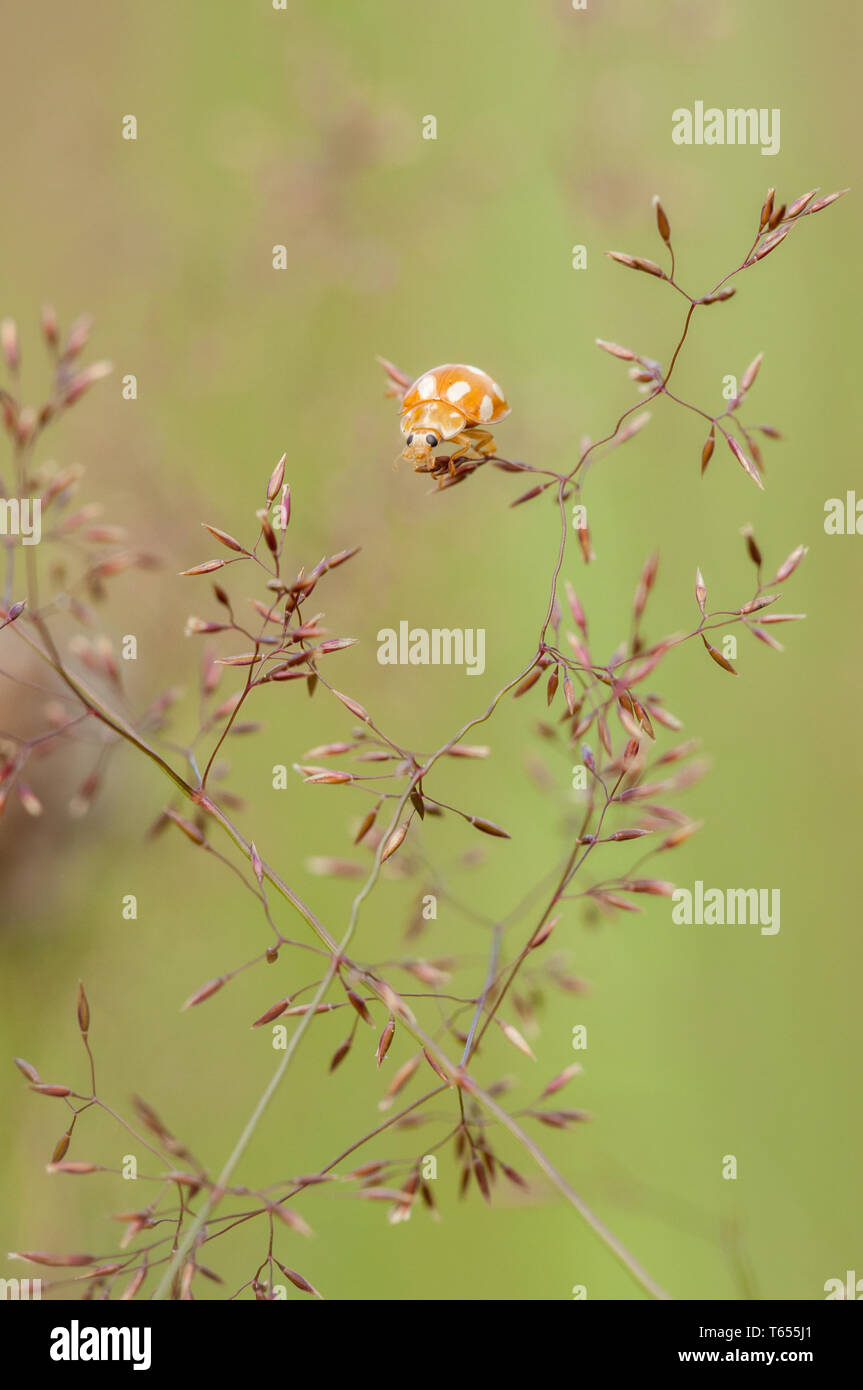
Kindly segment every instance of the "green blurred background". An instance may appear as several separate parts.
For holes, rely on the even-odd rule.
[[[140,639],[129,703],[138,709],[168,684],[194,685],[200,649],[182,635],[187,613],[209,610],[205,580],[177,580],[175,571],[212,556],[200,520],[249,535],[264,478],[284,448],[294,501],[290,546],[297,565],[354,543],[364,550],[321,591],[331,631],[363,639],[330,670],[402,743],[428,750],[478,710],[532,649],[558,530],[547,502],[508,509],[524,485],[491,468],[437,498],[406,466],[393,473],[398,424],[373,357],[380,352],[414,374],[440,361],[478,361],[503,383],[514,410],[498,439],[508,456],[568,470],[584,434],[603,434],[634,396],[624,368],[592,346],[601,335],[666,360],[680,325],[681,299],[603,258],[606,247],[660,258],[650,199],[659,192],[670,215],[681,280],[702,294],[745,253],[768,184],[783,198],[856,184],[859,13],[801,3],[598,3],[579,13],[565,0],[350,4],[82,3],[4,10],[2,309],[22,325],[25,382],[40,392],[39,305],[96,316],[92,353],[116,366],[37,456],[88,465],[83,492],[166,561],[160,574],[114,581],[107,628]],[[701,423],[665,403],[645,431],[593,471],[586,494],[597,560],[587,571],[573,550],[564,565],[590,611],[594,649],[608,654],[624,632],[639,566],[654,547],[663,557],[647,628],[652,637],[692,622],[694,567],[703,567],[714,606],[733,607],[750,594],[751,571],[738,530],[751,521],[771,572],[798,542],[812,547],[783,604],[810,621],[782,629],[784,655],[741,638],[736,682],[690,645],[668,662],[658,686],[714,765],[684,803],[706,828],[659,869],[688,884],[781,888],[782,931],[673,926],[667,901],[593,930],[572,910],[555,933],[590,996],[546,995],[533,1065],[493,1039],[481,1075],[514,1074],[516,1108],[573,1059],[571,1027],[588,1025],[584,1071],[560,1100],[592,1111],[592,1125],[537,1136],[583,1196],[677,1298],[822,1297],[824,1281],[861,1266],[858,935],[859,754],[851,717],[860,702],[859,539],[824,536],[823,502],[854,487],[859,471],[859,202],[855,195],[801,226],[775,255],[740,280],[737,299],[700,317],[681,361],[676,389],[715,410],[723,380],[763,349],[766,359],[744,418],[779,425],[786,441],[765,447],[768,490],[760,495],[723,448],[700,480]],[[143,843],[167,792],[154,771],[122,752],[89,819],[69,823],[61,771],[40,786],[48,807],[38,827],[10,812],[2,827],[2,1053],[25,1055],[47,1079],[86,1083],[73,1016],[77,978],[87,982],[102,1094],[126,1112],[129,1092],[142,1093],[213,1170],[223,1162],[275,1063],[267,1037],[248,1021],[304,977],[294,959],[248,972],[199,1010],[177,1011],[188,993],[261,950],[266,929],[241,887],[177,835]],[[643,1296],[576,1216],[538,1182],[532,1200],[456,1203],[449,1150],[438,1185],[444,1220],[388,1227],[382,1210],[332,1186],[310,1193],[299,1207],[318,1233],[308,1245],[284,1231],[279,1255],[332,1298],[522,1300]],[[494,917],[558,860],[571,755],[535,736],[542,690],[504,708],[487,736],[494,758],[441,770],[436,793],[507,824],[513,841],[481,841],[449,822],[425,827],[422,846],[458,895]],[[287,687],[261,697],[262,734],[231,743],[232,787],[248,801],[239,823],[339,934],[354,885],[310,875],[309,855],[347,854],[359,801],[337,789],[271,790],[271,769],[350,727],[333,702]],[[119,1178],[51,1179],[42,1170],[64,1125],[59,1103],[31,1096],[10,1064],[2,1067],[1,1248],[112,1250],[119,1230],[107,1213],[139,1204]],[[346,1030],[340,1014],[316,1021],[238,1176],[250,1185],[317,1168],[379,1118],[370,1033],[331,1079],[327,1062]],[[487,628],[486,674],[377,666],[375,633],[407,617],[415,625]],[[782,152],[672,145],[671,112],[693,104],[781,108]],[[384,960],[400,952],[414,886],[390,877],[361,917],[361,955]],[[487,932],[444,907],[416,949],[434,957],[462,951],[482,974]],[[265,1256],[265,1232],[249,1225],[207,1252],[232,1291]],[[132,1146],[86,1116],[69,1156],[116,1164]],[[366,1157],[414,1154],[427,1131],[409,1131],[369,1146]],[[558,788],[541,792],[528,771],[540,759]],[[121,400],[120,377],[137,374],[139,400]],[[2,723],[13,725],[20,695],[5,692]],[[738,1181],[721,1180],[722,1155],[737,1155]],[[138,895],[138,922],[121,919],[126,893]],[[470,873],[457,864],[466,847],[485,853]],[[274,244],[287,245],[288,270],[271,269]],[[574,244],[588,247],[588,270],[571,269]],[[120,139],[127,113],[138,117],[138,141]],[[437,117],[437,140],[421,139],[423,116]]]

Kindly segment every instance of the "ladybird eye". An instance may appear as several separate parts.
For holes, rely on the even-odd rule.
[[[412,433],[408,435],[407,440],[407,444],[410,445],[412,444],[414,437],[413,433]]]
[[[426,440],[429,445],[433,447],[437,445],[438,441],[435,435],[430,433],[426,435]]]

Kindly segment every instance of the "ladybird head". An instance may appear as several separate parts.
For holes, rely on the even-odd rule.
[[[435,451],[443,441],[451,440],[464,426],[465,419],[463,414],[450,404],[433,399],[423,399],[408,406],[402,413],[400,426],[405,442],[402,458],[413,463],[415,471],[431,471],[434,467]]]
[[[433,462],[435,450],[441,442],[439,434],[431,429],[418,428],[409,432],[406,437],[406,446],[402,454],[403,458],[414,463],[414,471],[428,471]]]

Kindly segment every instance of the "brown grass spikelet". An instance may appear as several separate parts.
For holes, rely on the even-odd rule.
[[[557,1109],[559,1110],[543,1111],[535,1110],[528,1112],[538,1121],[550,1127],[558,1129],[567,1129],[573,1124],[589,1122],[593,1117],[586,1111],[574,1109]]]
[[[97,1257],[87,1254],[79,1253],[63,1255],[40,1251],[24,1251],[20,1252],[10,1252],[11,1257],[39,1265],[60,1268],[80,1268],[94,1264]]]
[[[850,191],[846,188],[816,200],[808,209],[807,215],[815,213],[822,210],[830,205]]]
[[[203,527],[222,544],[227,548],[233,551],[246,555],[250,552],[239,541],[227,532],[206,523],[201,523]]]
[[[629,361],[638,361],[637,355],[629,349],[618,344],[598,338],[594,341],[601,349],[622,360]]]
[[[54,1163],[61,1161],[68,1150],[71,1139],[71,1131],[66,1131],[58,1141],[52,1153],[51,1162]]]
[[[46,1171],[50,1173],[61,1173],[80,1176],[87,1175],[97,1172],[104,1171],[103,1167],[94,1163],[83,1161],[53,1161],[46,1166]]]
[[[536,1061],[536,1057],[523,1035],[515,1026],[499,1019],[495,1019],[498,1025],[507,1041],[531,1060]]]
[[[642,271],[658,278],[667,279],[665,273],[660,266],[650,259],[632,256],[628,254],[612,251],[607,251],[606,256],[627,267]]]
[[[329,1064],[329,1072],[331,1073],[335,1071],[348,1054],[352,1046],[354,1038],[353,1031],[337,1048],[332,1057]]]
[[[210,998],[223,987],[230,977],[222,976],[210,980],[202,986],[187,999],[182,1006],[183,1011],[195,1006]]]
[[[205,843],[205,836],[198,826],[170,808],[166,808],[164,813],[183,833],[195,845],[200,846]]]
[[[574,1077],[581,1074],[584,1068],[578,1063],[572,1063],[565,1068],[548,1082],[540,1094],[541,1099],[547,1098],[559,1091]]]
[[[771,587],[786,580],[795,570],[808,552],[808,546],[800,545],[794,549],[780,566],[772,580],[765,587]]]
[[[303,1276],[297,1272],[285,1266],[278,1261],[275,1261],[281,1271],[289,1281],[293,1285],[301,1291],[309,1294],[321,1300],[324,1296]]]
[[[211,573],[224,567],[231,562],[221,559],[215,559],[198,565],[184,571],[180,572],[181,576],[185,577]]]
[[[757,376],[763,361],[764,352],[760,352],[748,365],[740,381],[739,392],[742,395],[749,391]]]
[[[392,1016],[388,1021],[381,1035],[376,1052],[376,1057],[377,1067],[379,1068],[386,1057],[394,1037],[395,1031],[395,1023]]]
[[[448,1085],[452,1085],[452,1079],[433,1055],[427,1048],[423,1048],[423,1057],[431,1069]]]
[[[255,1028],[263,1026],[277,1018],[287,1010],[290,1004],[290,998],[284,998],[268,1008],[263,1014],[252,1023],[251,1027]]]
[[[541,668],[535,667],[516,687],[513,692],[513,697],[518,698],[524,694],[533,687],[540,678],[542,673]]]
[[[747,456],[735,438],[729,434],[725,434],[726,442],[737,461],[759,488],[763,490],[764,485],[754,464]]]
[[[738,675],[738,673],[731,663],[708,641],[706,637],[702,633],[702,640],[705,647],[712,660],[724,670],[733,675]]]
[[[376,1027],[373,1019],[364,1000],[349,988],[346,988],[346,994],[349,1002],[362,1021],[372,1028]]]
[[[82,1035],[86,1038],[88,1034],[90,1025],[90,1008],[83,985],[79,980],[77,1000],[77,1017],[79,1029]]]
[[[559,915],[550,918],[544,923],[537,928],[530,940],[530,949],[535,950],[544,944],[551,935],[560,919]]]
[[[758,567],[762,566],[762,554],[754,538],[751,526],[747,525],[741,529],[741,534],[745,539],[749,556],[753,563]]]
[[[666,245],[670,245],[670,226],[668,218],[663,208],[658,195],[653,197],[653,204],[655,211],[657,224],[657,228],[662,239]]]
[[[385,862],[396,853],[404,841],[410,827],[410,822],[406,821],[401,824],[388,836],[381,854],[381,863]]]
[[[712,294],[703,297],[696,302],[702,305],[708,306],[720,302],[725,302],[736,294],[736,287],[726,286]]]
[[[766,239],[754,253],[747,265],[759,261],[768,255],[780,245],[788,235],[789,229],[783,228]]]
[[[485,834],[495,837],[510,839],[510,834],[501,827],[490,821],[483,818],[472,816],[467,816],[468,822],[476,829]]]
[[[520,505],[541,495],[545,490],[543,485],[535,485],[512,501],[509,507],[515,507]]]
[[[703,616],[705,613],[705,609],[707,594],[707,590],[701,570],[698,568],[696,574],[695,596],[699,608]]]
[[[267,498],[270,502],[274,501],[283,485],[286,465],[286,454],[283,453],[281,457],[275,466],[269,478],[266,491]]]

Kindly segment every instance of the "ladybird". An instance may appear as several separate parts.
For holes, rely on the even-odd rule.
[[[448,461],[450,475],[454,474],[458,463],[466,458],[472,448],[483,460],[496,454],[497,445],[487,426],[499,423],[511,412],[500,386],[484,371],[476,367],[462,364],[445,364],[426,371],[407,388],[401,400],[400,427],[407,443],[400,457],[413,463],[415,472],[432,471],[436,465],[434,451],[441,443],[451,443],[456,446]]]

